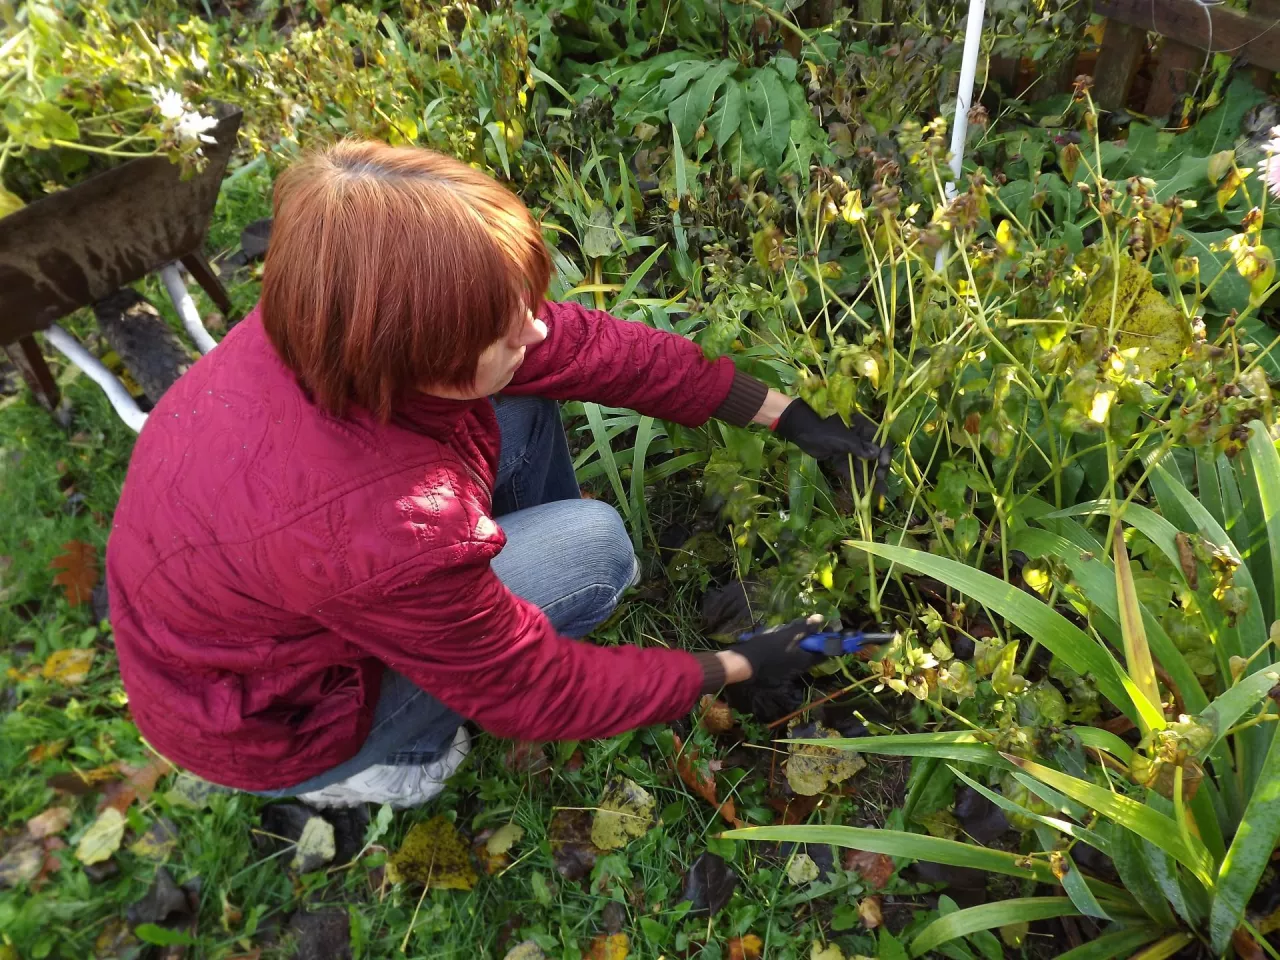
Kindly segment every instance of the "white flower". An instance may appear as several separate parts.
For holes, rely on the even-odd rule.
[[[192,47],[189,59],[192,69],[196,72],[202,74],[205,72],[208,66],[208,61],[202,57],[196,48]]]
[[[205,132],[216,126],[218,122],[216,118],[203,116],[195,112],[185,112],[174,128],[180,142],[184,144],[194,142],[214,143],[216,139]]]
[[[168,121],[173,121],[179,119],[185,111],[185,107],[181,94],[171,89],[163,87],[149,87],[148,91],[152,97],[163,118]]]
[[[296,125],[307,115],[307,107],[300,103],[295,103],[292,107],[289,112],[290,121]]]
[[[1270,132],[1272,139],[1264,144],[1263,148],[1268,154],[1264,161],[1262,174],[1273,195],[1280,199],[1280,126],[1272,128]]]

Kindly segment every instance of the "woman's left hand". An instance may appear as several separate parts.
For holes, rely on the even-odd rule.
[[[784,400],[786,404],[770,423],[779,438],[795,443],[802,451],[819,460],[834,460],[838,465],[847,463],[848,456],[876,462],[876,488],[883,495],[892,453],[891,445],[876,443],[877,425],[864,415],[854,413],[851,425],[846,425],[837,414],[823,418],[803,400],[788,398],[771,390],[765,406]]]

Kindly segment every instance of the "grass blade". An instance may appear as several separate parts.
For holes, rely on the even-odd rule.
[[[1132,960],[1166,960],[1171,957],[1194,940],[1193,935],[1186,933],[1176,933],[1168,936],[1141,952],[1133,956]]]
[[[1007,852],[940,838],[901,831],[841,826],[796,825],[792,826],[755,827],[727,831],[721,835],[729,839],[825,844],[900,857],[981,870],[1056,885],[1057,881],[1047,863],[1042,860],[1029,860]]]
[[[1250,425],[1251,432],[1248,447],[1259,498],[1269,546],[1273,603],[1280,602],[1280,458],[1264,424],[1254,420]],[[1274,618],[1274,608],[1271,612]]]
[[[602,463],[620,509],[629,516],[630,509],[629,500],[623,487],[620,474],[599,404],[592,402],[583,402],[583,408]]]
[[[1215,745],[1245,712],[1264,699],[1273,687],[1280,683],[1280,668],[1266,667],[1242,679],[1211,702],[1206,709],[1199,714],[1199,719],[1211,725],[1215,734]],[[1208,749],[1201,754],[1208,754]]]
[[[1116,930],[1059,955],[1055,960],[1113,960],[1118,957],[1130,957],[1134,950],[1155,939],[1159,934],[1158,930],[1146,927],[1139,927]]]
[[[1099,833],[1061,819],[1038,814],[975,781],[953,766],[952,773],[973,789],[1005,811],[1028,818],[1089,845],[1109,856],[1109,844]]]
[[[1002,769],[1012,769],[993,747],[978,740],[975,734],[967,731],[894,735],[851,738],[834,738],[822,740],[797,739],[784,742],[820,745],[853,752],[892,756],[926,757],[964,762],[974,762]]]
[[[1170,818],[1133,799],[1031,761],[1005,754],[1007,760],[1073,799],[1090,807],[1122,827],[1147,840],[1170,855],[1194,874],[1208,888],[1212,887],[1210,858],[1202,843],[1193,838],[1191,847],[1185,845],[1175,822]]]
[[[636,428],[635,438],[633,446],[630,500],[631,506],[628,514],[633,544],[637,552],[643,550],[643,534],[648,522],[648,515],[645,498],[645,479],[644,462],[653,433],[654,417],[642,416]]]
[[[1138,711],[1120,681],[1116,664],[1110,654],[1085,633],[1046,604],[1006,582],[959,562],[920,551],[886,544],[854,541],[850,545],[944,582],[1005,617],[1078,672],[1093,675],[1101,692],[1115,705],[1136,721]]]
[[[957,911],[937,919],[924,928],[910,943],[910,954],[914,957],[923,956],[947,941],[981,931],[1016,923],[1080,914],[1078,910],[1068,897],[1030,897],[997,901]]]
[[[1154,666],[1143,623],[1143,610],[1138,600],[1121,524],[1117,524],[1113,540],[1116,583],[1120,622],[1129,677],[1145,700],[1136,700],[1139,710],[1139,718],[1143,723],[1143,734],[1166,727]]]
[[[1243,918],[1245,907],[1254,892],[1280,837],[1280,737],[1273,736],[1253,792],[1234,837],[1218,871],[1210,914],[1210,936],[1214,950],[1218,953],[1224,952],[1232,934]]]
[[[622,286],[611,308],[611,312],[615,312],[631,298],[647,273],[666,249],[666,244],[662,244],[641,263]]]

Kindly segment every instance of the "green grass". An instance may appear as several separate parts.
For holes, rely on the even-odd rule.
[[[162,863],[180,885],[199,878],[199,915],[191,957],[293,956],[288,919],[298,911],[336,905],[348,914],[355,957],[412,957],[498,958],[520,940],[534,938],[552,958],[589,955],[591,940],[614,923],[629,935],[631,957],[727,957],[730,939],[750,932],[762,938],[769,958],[808,957],[811,941],[838,938],[848,954],[876,952],[870,936],[831,928],[833,916],[844,928],[861,887],[857,875],[837,869],[834,880],[796,886],[785,877],[786,860],[754,846],[715,839],[722,825],[709,805],[691,794],[671,768],[671,732],[657,727],[604,741],[548,746],[551,768],[539,776],[509,770],[504,759],[510,745],[484,735],[445,795],[425,808],[397,814],[358,861],[298,877],[259,832],[263,800],[236,792],[215,793],[197,810],[167,795],[174,778],[129,809],[126,835],[107,876],[94,879],[74,855],[77,842],[95,818],[100,794],[60,795],[47,782],[51,776],[117,763],[143,764],[152,757],[131,723],[106,623],[95,620],[90,603],[72,607],[54,584],[50,563],[72,539],[104,549],[134,439],[90,380],[50,358],[70,404],[71,425],[64,431],[23,393],[0,401],[0,489],[6,521],[0,525],[0,597],[0,683],[0,852],[21,843],[28,819],[57,804],[71,807],[73,817],[49,863],[56,865],[40,885],[0,889],[0,958],[135,956],[141,945],[111,951],[107,943],[125,927],[126,910],[146,894],[161,863],[128,850],[130,843],[163,817],[176,827],[177,843]],[[526,830],[504,871],[479,879],[472,891],[432,890],[383,884],[383,865],[411,825],[438,814],[454,819],[465,837],[513,821]],[[629,776],[654,795],[663,821],[639,840],[599,860],[591,876],[579,883],[560,879],[546,833],[557,808],[592,808],[610,777]],[[756,750],[684,725],[681,734],[699,747],[703,760],[725,760],[719,787],[753,823],[774,818],[767,802],[768,736],[758,724],[745,723]],[[696,610],[691,586],[671,584],[668,599],[627,602],[597,636],[602,642],[695,643]],[[733,861],[742,879],[729,907],[714,918],[685,916],[679,902],[685,871],[707,849]],[[250,175],[223,193],[211,233],[210,250],[232,247],[241,225],[268,212],[266,176]],[[880,822],[889,811],[868,770],[864,798],[831,796],[810,818],[813,823]],[[87,680],[70,688],[41,678],[37,670],[53,651],[88,646],[97,653]],[[237,305],[251,305],[257,286],[250,281],[234,289]],[[80,316],[69,324],[85,336],[92,321]],[[148,280],[153,303],[166,302]],[[34,760],[30,751],[42,745],[47,755]]]

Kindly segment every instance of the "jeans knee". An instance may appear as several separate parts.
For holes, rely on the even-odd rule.
[[[630,586],[637,570],[638,561],[624,523],[616,509],[602,501],[584,500],[579,507],[584,517],[576,534],[584,563],[590,570],[594,583],[612,588],[616,598]]]

